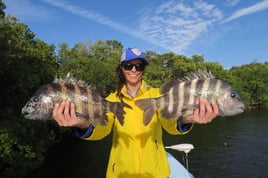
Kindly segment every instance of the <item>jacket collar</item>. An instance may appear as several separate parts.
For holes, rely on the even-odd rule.
[[[137,97],[141,95],[149,88],[151,87],[149,86],[143,79],[140,87],[137,92],[135,97],[132,97],[128,94],[127,90],[126,85],[123,86],[121,90],[121,94],[122,93],[124,97],[130,98],[132,99]]]

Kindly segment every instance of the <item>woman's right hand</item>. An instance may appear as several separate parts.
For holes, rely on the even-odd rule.
[[[68,127],[77,127],[83,129],[85,129],[89,127],[90,123],[88,120],[82,119],[78,117],[76,117],[75,105],[67,100],[68,101],[64,101],[59,104],[60,103],[55,104],[53,111],[53,119],[57,122],[59,126]]]
[[[200,106],[198,107],[200,108],[195,109],[193,114],[188,116],[184,118],[182,118],[182,123],[184,124],[188,123],[199,124],[206,124],[213,121],[218,115],[219,114],[219,110],[218,105],[214,102],[211,103],[209,102],[205,99],[198,99],[195,104]]]

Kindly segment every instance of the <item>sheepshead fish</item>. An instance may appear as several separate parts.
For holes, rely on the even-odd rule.
[[[200,107],[195,104],[196,99],[201,98],[207,99],[210,102],[217,102],[219,109],[219,116],[230,116],[242,113],[245,107],[243,102],[237,92],[233,89],[231,85],[224,81],[219,79],[216,79],[213,74],[209,71],[198,71],[184,77],[180,80],[174,80],[167,83],[163,85],[160,89],[161,97],[155,98],[138,100],[134,103],[144,111],[144,124],[147,125],[151,121],[152,117],[157,109],[160,109],[160,113],[163,118],[170,119],[177,119],[180,117],[184,117],[193,114],[193,109]]]
[[[26,104],[22,109],[22,113],[26,119],[37,120],[48,120],[52,119],[52,112],[55,104],[67,100],[74,103],[76,107],[76,112],[77,116],[88,120],[94,125],[98,124],[103,125],[107,124],[107,119],[106,112],[113,112],[117,117],[122,126],[123,125],[125,113],[123,109],[125,107],[132,108],[125,103],[121,102],[109,102],[104,99],[97,88],[97,87],[86,84],[84,81],[78,80],[72,77],[68,74],[65,79],[57,78],[51,83],[42,86],[37,90]]]

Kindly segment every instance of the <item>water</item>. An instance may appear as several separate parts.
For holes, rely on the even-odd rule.
[[[229,118],[219,118],[208,125],[196,125],[192,132],[178,139],[173,136],[165,142],[173,144],[183,142],[192,143],[196,148],[189,153],[189,170],[197,177],[239,177],[243,178],[248,177],[268,177],[268,168],[267,170],[268,161],[268,111],[260,110]],[[172,152],[176,157],[177,159],[181,159],[181,153]]]
[[[247,112],[235,117],[222,118],[218,118],[208,125],[195,125],[192,131],[186,135],[180,136],[172,136],[164,133],[164,141],[165,145],[169,145],[183,143],[189,143],[193,144],[195,148],[189,153],[189,170],[196,178],[203,177],[207,178],[224,177],[244,178],[267,177],[268,175],[268,110],[256,110],[258,111]],[[47,156],[42,166],[31,174],[28,178],[47,177],[83,178],[92,177],[96,177],[100,178],[105,176],[111,142],[111,136],[99,141],[83,141],[72,137],[68,137],[53,145],[48,151]],[[182,153],[174,150],[167,150],[180,161],[182,161]]]

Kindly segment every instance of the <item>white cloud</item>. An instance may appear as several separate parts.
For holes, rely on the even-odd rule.
[[[190,6],[180,2],[173,1],[169,1],[164,3],[157,8],[143,16],[140,21],[140,25],[139,27],[140,33],[144,34],[148,39],[150,41],[165,49],[175,52],[181,52],[187,48],[195,40],[203,33],[207,31],[210,26],[211,25],[222,18],[222,12],[213,5],[200,1],[196,2]]]
[[[96,22],[102,24],[109,26],[112,28],[148,42],[167,50],[172,51],[178,53],[183,51],[197,39],[202,33],[207,32],[209,27],[214,23],[222,18],[222,12],[213,5],[207,3],[202,1],[197,1],[190,5],[175,1],[167,1],[159,6],[159,7],[147,10],[143,16],[138,20],[138,26],[136,29],[123,24],[118,23],[104,16],[93,11],[87,10],[80,7],[75,6],[63,0],[44,0],[42,1],[54,6],[63,9],[72,13],[91,20]]]
[[[241,9],[235,12],[235,13],[225,20],[223,21],[226,22],[231,21],[233,20],[241,17],[247,15],[263,10],[267,9],[268,7],[268,1],[266,0],[261,2],[260,2],[249,7]]]
[[[110,19],[109,18],[95,12],[75,6],[63,0],[43,0],[43,2],[45,2],[53,6],[63,9],[72,13],[96,22],[101,24],[106,25],[110,27],[119,31],[121,31],[132,36],[140,37],[134,30],[122,24],[116,22]]]

